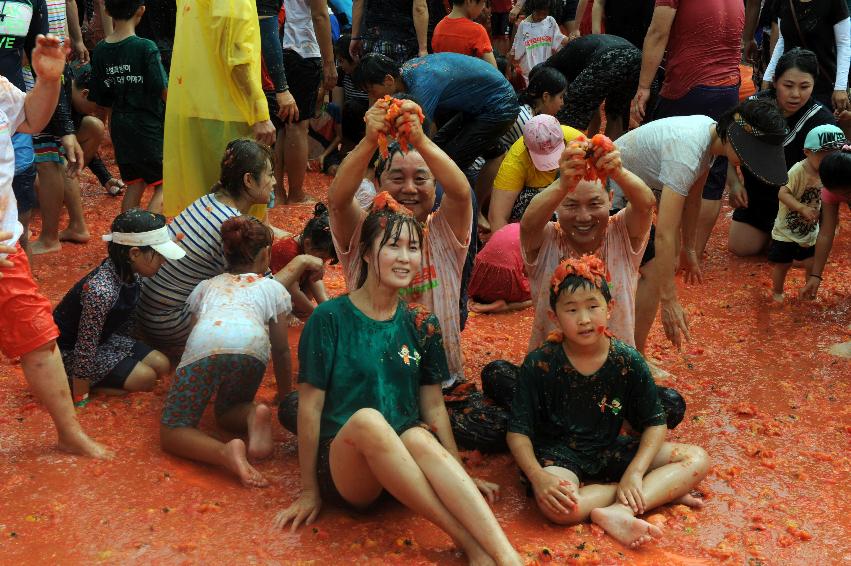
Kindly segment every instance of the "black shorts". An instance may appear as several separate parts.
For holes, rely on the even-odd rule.
[[[97,383],[95,387],[101,387],[119,389],[123,389],[127,379],[135,367],[137,363],[142,362],[146,356],[155,350],[146,344],[137,340],[131,350],[130,355],[124,358],[109,372],[105,378]]]
[[[296,102],[299,113],[299,122],[311,119],[315,112],[318,92],[322,79],[322,64],[320,58],[304,58],[293,50],[288,49],[283,51],[284,66],[289,86],[289,90]]]
[[[144,183],[146,187],[161,185],[163,180],[163,170],[162,161],[156,162],[118,163],[118,167],[121,178],[124,183],[129,185],[140,181]]]
[[[14,176],[12,185],[17,204],[18,214],[23,214],[28,212],[34,208],[37,202],[34,186],[36,175],[36,168],[34,163],[28,168]]]
[[[745,186],[748,199],[748,208],[736,208],[733,212],[732,220],[752,226],[770,236],[779,208],[779,201],[776,190],[772,191],[760,190],[750,190]]]
[[[576,19],[581,19],[581,16],[577,18],[577,11],[579,0],[555,0],[551,2],[552,10],[552,15],[559,24],[565,24]]]
[[[607,119],[623,118],[624,128],[628,127],[629,105],[637,89],[641,67],[641,51],[637,48],[630,46],[611,49],[592,60],[569,85],[565,97],[565,105],[557,116],[561,123],[585,131],[600,105],[605,101]]]
[[[445,151],[461,170],[467,169],[480,155],[486,160],[495,158],[505,153],[499,140],[515,123],[516,117],[499,122],[483,120],[482,118],[462,113],[458,113],[451,118],[438,130],[433,139],[435,143]]]
[[[779,241],[772,238],[769,246],[768,253],[768,261],[774,263],[788,264],[794,261],[803,261],[814,256],[815,252],[815,246],[804,247],[794,242]]]
[[[565,447],[560,450],[561,456],[550,454],[535,455],[539,465],[544,468],[554,466],[566,469],[574,473],[581,483],[610,483],[619,482],[638,451],[641,437],[619,436],[613,444],[600,452],[595,460],[590,461],[585,457]],[[527,495],[532,495],[532,485],[521,471],[521,481],[527,487]]]

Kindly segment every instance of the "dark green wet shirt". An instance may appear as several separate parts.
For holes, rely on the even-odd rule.
[[[595,473],[601,451],[614,445],[625,419],[637,432],[653,426],[666,424],[666,418],[650,371],[645,361],[635,349],[616,339],[612,339],[608,357],[600,369],[589,377],[579,373],[568,359],[561,344],[547,343],[527,355],[520,369],[508,430],[528,436],[532,442],[536,457],[580,461],[584,470],[590,474]]]
[[[400,300],[393,318],[386,321],[376,321],[366,316],[353,305],[347,294],[319,305],[307,321],[299,343],[299,383],[308,383],[326,392],[320,427],[320,440],[333,438],[354,413],[363,408],[373,408],[380,412],[398,434],[420,422],[419,391],[420,386],[439,384],[449,376],[439,324],[436,317],[420,305],[408,304]]]
[[[133,35],[117,43],[100,42],[93,51],[91,57],[92,72],[89,98],[100,106],[111,108],[110,129],[117,163],[162,162],[165,105],[162,99],[162,91],[167,88],[168,81],[157,46],[152,41]]]

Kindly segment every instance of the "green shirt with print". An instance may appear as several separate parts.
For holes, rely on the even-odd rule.
[[[637,432],[649,427],[666,424],[666,417],[657,393],[656,386],[646,362],[634,348],[616,339],[611,339],[609,354],[601,368],[591,375],[585,375],[576,370],[567,357],[561,343],[547,343],[527,355],[521,367],[512,405],[508,431],[529,436],[537,459],[568,460],[574,462],[587,474],[592,476],[598,474],[605,463],[600,458],[601,452],[615,445],[624,420],[628,421]]]
[[[167,89],[168,81],[156,44],[149,40],[133,35],[113,44],[103,40],[96,46],[91,55],[92,72],[90,86],[89,99],[101,106],[111,108],[110,129],[117,163],[162,162],[163,149],[165,104],[162,98],[162,91]]]
[[[420,386],[439,384],[449,376],[439,323],[436,317],[420,305],[410,305],[400,300],[393,318],[384,322],[369,318],[353,305],[347,294],[319,305],[306,322],[299,344],[299,383],[308,383],[326,392],[320,427],[320,440],[332,439],[355,412],[363,408],[373,408],[380,412],[398,434],[420,422],[419,391]]]

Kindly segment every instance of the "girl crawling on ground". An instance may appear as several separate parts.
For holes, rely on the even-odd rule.
[[[273,231],[252,216],[238,216],[227,220],[220,226],[227,271],[198,285],[187,300],[195,322],[166,400],[160,427],[161,446],[164,450],[176,455],[224,467],[237,475],[246,486],[265,487],[268,482],[247,460],[267,458],[272,452],[271,413],[269,407],[253,402],[270,358],[270,344],[276,379],[280,388],[284,383],[288,393],[290,381],[290,354],[287,339],[287,316],[291,310],[290,296],[280,282],[262,275],[268,270]],[[223,443],[197,429],[203,414],[215,391],[215,414],[218,425],[232,432],[247,432],[248,444],[239,438]]]
[[[282,527],[292,520],[292,528],[315,521],[324,500],[338,499],[355,508],[367,508],[385,491],[441,528],[464,550],[472,563],[520,564],[520,560],[479,490],[494,500],[497,486],[470,477],[461,465],[439,384],[449,375],[438,319],[419,305],[408,305],[398,295],[421,269],[423,228],[413,215],[385,192],[378,195],[363,225],[358,249],[362,263],[357,290],[319,305],[305,325],[299,345],[298,441],[303,493],[290,507],[276,515],[275,524]]]

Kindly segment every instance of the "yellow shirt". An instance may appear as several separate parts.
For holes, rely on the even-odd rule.
[[[175,39],[166,109],[163,170],[164,176],[164,207],[166,215],[174,215],[208,192],[220,175],[219,166],[227,143],[235,138],[251,136],[251,125],[269,119],[268,105],[261,85],[261,52],[259,22],[255,2],[251,0],[178,0]],[[257,213],[266,213],[262,208]]]
[[[519,192],[524,188],[542,189],[550,185],[556,178],[557,170],[549,171],[540,171],[536,169],[526,148],[524,138],[520,137],[509,149],[501,165],[494,183],[493,189]],[[584,134],[572,127],[561,125],[565,140],[569,142]]]

